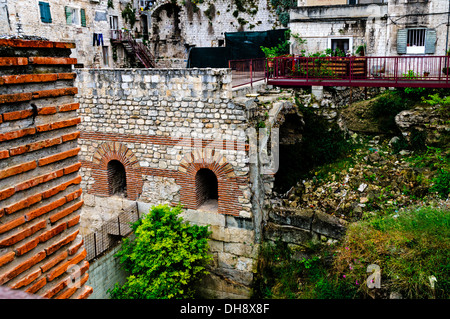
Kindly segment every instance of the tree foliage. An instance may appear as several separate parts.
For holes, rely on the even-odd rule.
[[[212,258],[208,253],[208,237],[210,233],[206,226],[191,225],[178,216],[181,212],[181,207],[172,208],[165,205],[153,206],[145,217],[132,225],[135,236],[135,240],[124,239],[121,250],[115,255],[120,258],[123,267],[130,275],[124,285],[116,284],[114,288],[109,291],[111,297],[117,299],[150,299],[193,298],[195,290],[192,285],[199,281],[203,275],[207,274],[206,267]]]

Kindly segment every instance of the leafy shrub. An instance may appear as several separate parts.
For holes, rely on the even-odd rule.
[[[395,116],[402,111],[408,108],[407,104],[402,96],[396,92],[387,91],[388,92],[380,96],[372,103],[371,108],[371,112],[373,117],[377,118],[380,125],[384,130],[389,131],[397,131],[398,129],[395,122]]]
[[[450,111],[450,95],[442,97],[440,97],[444,94],[449,92],[444,92],[438,93],[440,92],[437,93],[428,95],[427,98],[423,97],[422,96],[422,101],[428,104],[433,106],[438,105],[439,107],[439,112],[443,115],[448,116],[448,115]]]
[[[124,285],[115,284],[114,288],[109,291],[111,298],[122,299],[155,299],[192,298],[195,292],[193,286],[203,275],[207,274],[206,266],[212,258],[208,255],[208,237],[210,233],[206,226],[191,225],[178,216],[181,212],[181,207],[172,208],[165,205],[160,205],[152,208],[146,216],[132,225],[135,236],[134,240],[124,238],[121,250],[115,255],[120,258],[123,267],[130,275]]]
[[[432,180],[433,185],[430,189],[430,192],[437,192],[442,199],[443,199],[447,198],[450,192],[450,171],[441,168]]]

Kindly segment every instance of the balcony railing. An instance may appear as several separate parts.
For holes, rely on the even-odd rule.
[[[266,58],[256,58],[258,59],[235,60],[229,60],[229,67],[232,71],[232,87],[236,87],[248,84],[252,86],[254,82],[259,81],[265,79],[265,72]]]
[[[267,59],[266,70],[267,81],[297,80],[306,85],[316,85],[320,82],[328,83],[341,82],[343,86],[348,85],[363,86],[364,84],[376,86],[403,86],[448,87],[449,83],[450,56],[401,56],[379,57],[314,57],[286,56]]]
[[[149,48],[145,44],[141,42],[136,41],[133,37],[129,31],[117,30],[111,30],[111,40],[114,42],[127,42],[131,50],[130,53],[134,54],[141,62],[147,68],[155,67],[156,63],[155,64],[155,59]]]

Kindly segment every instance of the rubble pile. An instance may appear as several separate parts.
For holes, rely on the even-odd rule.
[[[291,208],[299,210],[325,213],[349,221],[359,220],[365,213],[377,211],[391,212],[407,206],[418,204],[424,201],[429,201],[438,197],[428,192],[430,186],[429,182],[433,172],[428,168],[415,167],[407,160],[409,152],[405,150],[397,154],[392,154],[392,144],[395,139],[381,142],[379,137],[375,137],[344,161],[314,170],[313,177],[301,181],[284,194],[274,194],[270,201],[272,208]]]

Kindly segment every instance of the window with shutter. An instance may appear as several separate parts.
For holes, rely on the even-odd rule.
[[[436,31],[433,29],[428,29],[426,30],[425,41],[425,54],[434,54],[435,52],[437,36],[436,35]]]
[[[86,27],[86,16],[85,9],[80,9],[81,23],[82,26],[85,27]]]
[[[406,54],[407,48],[407,29],[400,29],[402,30],[398,30],[397,37],[397,53],[400,54]]]
[[[74,8],[75,7],[66,6],[65,9],[66,20],[66,24],[69,25],[79,26],[81,25],[86,26],[86,17],[84,9]],[[84,25],[82,24],[83,14],[82,16],[82,11],[84,11]]]
[[[408,29],[403,29],[398,31],[397,38],[397,50],[398,54],[435,54],[436,39],[437,40],[436,32],[434,29],[416,28],[410,28]]]
[[[49,3],[45,2],[39,2],[40,14],[41,21],[44,23],[51,23],[52,21],[50,9]]]
[[[65,9],[66,20],[66,24],[71,25],[72,23],[72,8],[66,6]]]

